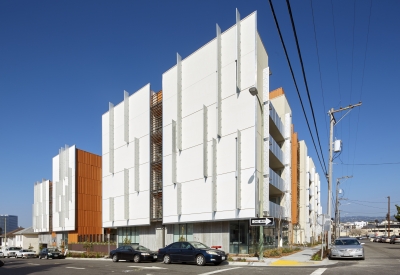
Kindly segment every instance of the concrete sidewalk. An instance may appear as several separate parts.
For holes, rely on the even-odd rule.
[[[317,247],[312,248],[307,248],[293,254],[279,258],[266,258],[262,261],[244,262],[237,262],[231,261],[227,262],[228,265],[243,266],[320,266],[336,264],[338,262],[333,260],[325,259],[322,261],[314,261],[310,260],[312,255],[316,253],[321,248]]]

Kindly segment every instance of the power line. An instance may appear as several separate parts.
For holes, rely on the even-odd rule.
[[[327,174],[326,169],[322,164],[320,156],[316,146],[315,142],[310,126],[304,107],[299,91],[296,80],[295,79],[293,71],[288,55],[287,51],[280,29],[279,24],[277,20],[275,12],[273,7],[272,0],[269,0],[269,2],[274,19],[278,32],[281,41],[285,54],[289,67],[295,86],[301,105],[304,116],[305,117],[309,132],[311,136],[313,144],[315,149],[321,166],[325,175]]]
[[[354,163],[350,164],[346,163],[337,163],[340,165],[345,165],[362,166],[371,166],[388,165],[396,165],[400,164],[400,162],[388,162],[386,163],[360,163],[356,164]]]
[[[374,203],[385,203],[386,205],[387,201],[378,202],[368,201],[354,200],[349,199],[346,201],[355,201],[359,202]],[[400,203],[400,202],[391,202],[394,203]]]
[[[286,0],[287,5],[291,21],[292,28],[294,35],[296,43],[297,50],[302,70],[302,73],[306,89],[307,95],[311,110],[313,120],[316,133],[320,150],[324,164],[325,168],[326,166],[324,159],[323,154],[323,153],[319,136],[318,128],[317,128],[314,110],[311,99],[307,80],[301,53],[299,44],[296,30],[290,5],[289,0]]]
[[[338,61],[337,46],[336,33],[335,24],[333,8],[333,4],[332,0],[331,0],[332,14],[333,25],[334,35],[335,47],[336,65],[338,81],[339,92],[339,96],[340,100],[339,105],[341,102],[341,93],[340,80],[338,66]]]
[[[324,111],[328,109],[325,107],[324,88],[323,90],[322,80],[322,76],[320,63],[320,59],[318,47],[318,43],[317,41],[315,24],[314,17],[314,12],[313,7],[312,0],[310,0],[312,13],[313,24],[314,34],[314,38],[316,46],[317,58],[318,62],[318,66],[320,81],[321,90],[323,102]],[[326,115],[324,116],[325,120],[326,134],[328,139],[329,134],[327,124],[328,126],[327,117]]]
[[[369,36],[370,28],[370,23],[372,7],[372,0],[370,2],[370,7],[368,21],[367,36],[366,47],[364,57],[363,68],[362,75],[362,79],[360,95],[360,102],[362,98],[362,97],[364,81],[365,66],[366,62],[366,58],[368,47]],[[358,110],[358,117],[356,129],[356,136],[354,150],[353,163],[354,163],[357,145],[358,133],[358,129],[360,117],[360,110]],[[352,172],[354,168],[355,167],[353,167]]]

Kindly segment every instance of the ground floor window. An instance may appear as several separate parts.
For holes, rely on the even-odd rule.
[[[123,245],[124,244],[132,244],[136,243],[139,244],[139,228],[137,227],[122,227],[117,229],[118,238],[118,242],[119,246]]]
[[[181,241],[193,241],[193,224],[175,224],[173,228],[173,240],[174,242]]]
[[[250,254],[258,252],[258,248],[260,233],[260,228],[257,226],[249,226],[249,220],[240,220],[236,221],[230,221],[230,240],[229,253],[238,254]],[[263,227],[264,241],[263,245],[265,249],[269,248],[273,248],[277,246],[277,241],[276,232],[275,228],[267,227]]]

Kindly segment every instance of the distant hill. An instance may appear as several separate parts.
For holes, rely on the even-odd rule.
[[[380,222],[387,219],[383,216],[345,216],[347,217],[342,217],[340,218],[340,222],[349,222],[364,221],[368,222],[369,221],[373,221],[377,220]]]

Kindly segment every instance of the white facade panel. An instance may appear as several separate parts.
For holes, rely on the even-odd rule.
[[[33,226],[34,232],[49,232],[50,228],[50,221],[49,210],[50,196],[53,194],[49,194],[50,182],[49,180],[42,180],[44,181],[35,183],[34,188],[34,193],[33,216]]]
[[[76,150],[76,146],[68,147],[62,148],[59,154],[53,158],[53,195],[52,193],[53,201],[53,231],[72,231],[76,229],[75,213],[76,207],[76,191],[75,193],[76,183],[75,176]]]
[[[113,108],[114,114],[114,133],[112,137],[114,141],[113,153],[114,157],[114,174],[108,173],[108,169],[103,169],[102,183],[103,195],[103,227],[137,225],[146,225],[150,224],[150,197],[149,193],[150,185],[150,114],[150,85],[148,84],[137,91]],[[108,113],[103,115],[102,124],[103,150],[107,147],[105,137],[110,135],[108,127]],[[103,167],[109,166],[109,152],[104,151],[102,153]],[[135,185],[135,179],[139,178],[138,186]],[[125,132],[126,124],[128,124],[129,132]],[[142,211],[137,211],[139,206]],[[126,119],[127,115],[129,119],[127,123]],[[128,142],[125,141],[128,135]],[[113,210],[109,208],[113,206]]]

